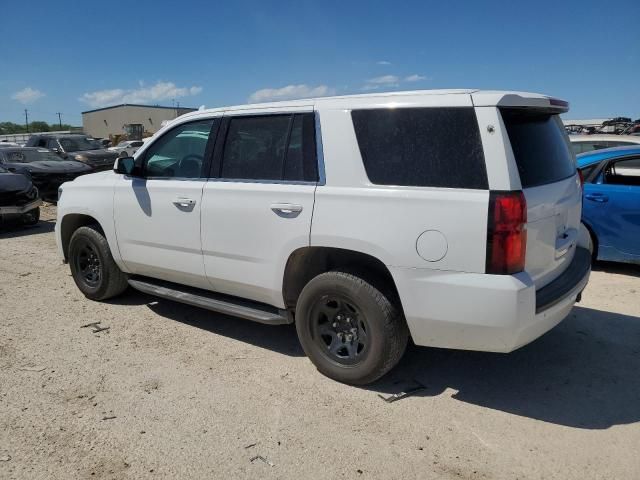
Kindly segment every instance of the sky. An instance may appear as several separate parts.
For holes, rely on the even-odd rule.
[[[572,106],[567,118],[577,119],[627,116],[640,119],[640,1],[619,0],[614,3],[586,0],[484,2],[304,0],[293,1],[145,1],[22,1],[0,0],[2,35],[0,42],[0,121],[24,122],[24,108],[28,109],[30,120],[58,121],[57,111],[62,113],[62,122],[81,125],[81,111],[121,103],[214,107],[280,99],[385,91],[443,88],[471,88],[531,91],[566,99]]]

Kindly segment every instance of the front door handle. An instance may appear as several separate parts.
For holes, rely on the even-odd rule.
[[[194,199],[183,197],[178,197],[174,199],[172,203],[177,206],[185,208],[192,207],[197,203]]]
[[[271,210],[279,216],[286,218],[292,218],[296,217],[301,213],[303,209],[302,205],[286,203],[276,203],[271,205]]]
[[[594,193],[592,194],[587,194],[586,193],[585,198],[592,201],[603,203],[608,202],[609,198],[607,195]]]

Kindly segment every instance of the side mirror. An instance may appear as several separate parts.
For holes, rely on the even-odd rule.
[[[120,157],[115,160],[113,169],[115,173],[121,174],[134,177],[142,177],[142,160],[136,160],[132,157]]]
[[[54,153],[58,154],[62,153],[61,152],[60,148],[56,147],[51,149]]]

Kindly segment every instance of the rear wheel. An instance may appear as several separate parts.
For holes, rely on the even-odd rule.
[[[362,385],[374,382],[394,367],[402,357],[408,341],[408,330],[401,312],[382,292],[359,276],[342,272],[327,272],[312,279],[301,292],[296,309],[296,327],[300,341],[305,352],[321,373],[340,382]]]
[[[94,300],[105,300],[121,294],[128,287],[127,276],[118,267],[113,259],[106,239],[102,233],[92,226],[84,226],[77,229],[72,235],[69,246],[69,262],[72,275],[77,286],[87,298]]]
[[[598,241],[596,237],[594,232],[589,228],[586,230],[588,230],[590,237],[590,251],[592,259],[592,263],[596,263],[598,256]]]

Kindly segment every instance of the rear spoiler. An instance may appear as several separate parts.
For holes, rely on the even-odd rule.
[[[490,92],[482,91],[471,94],[474,106],[492,106],[502,108],[517,108],[542,110],[560,114],[569,111],[569,102],[556,98],[539,94],[520,92],[507,93],[503,92]]]

